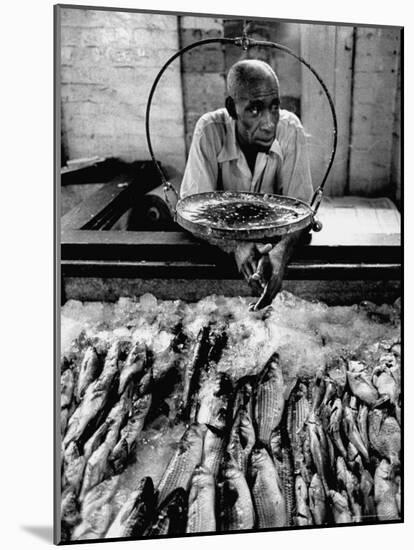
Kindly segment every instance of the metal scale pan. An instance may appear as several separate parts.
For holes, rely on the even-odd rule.
[[[334,159],[337,143],[337,121],[333,102],[324,82],[308,62],[285,46],[271,42],[254,40],[247,37],[245,24],[242,37],[234,38],[215,38],[198,41],[176,52],[164,65],[155,79],[148,98],[146,113],[146,134],[149,151],[163,183],[166,201],[177,223],[197,237],[201,238],[215,244],[219,241],[237,241],[244,240],[257,241],[270,240],[303,229],[308,228],[318,231],[323,227],[315,217],[323,195],[323,189]],[[189,50],[199,46],[217,42],[236,45],[246,50],[254,46],[276,48],[294,57],[306,66],[314,75],[321,85],[328,99],[333,119],[333,146],[327,168],[321,183],[315,190],[310,204],[291,197],[272,194],[219,191],[195,194],[180,199],[176,190],[168,181],[155,157],[151,144],[149,119],[152,99],[158,83],[165,70],[178,57]],[[172,191],[177,196],[177,203],[174,209],[168,197],[168,191]]]
[[[202,193],[189,196],[179,201],[176,207],[176,219],[181,226],[198,237],[207,240],[243,240],[266,241],[307,227],[312,223],[313,213],[308,204],[297,199],[273,194],[266,195],[257,193],[223,191]]]

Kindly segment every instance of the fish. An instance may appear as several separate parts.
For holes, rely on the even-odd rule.
[[[62,438],[64,437],[70,415],[69,410],[67,407],[61,409],[60,424],[61,430],[61,434]]]
[[[204,440],[201,464],[206,468],[211,471],[215,479],[217,478],[226,443],[226,439],[223,425],[223,429],[216,428],[215,426],[207,425]]]
[[[396,476],[395,479],[396,488],[396,492],[395,496],[398,514],[401,515],[401,478],[400,476]]]
[[[311,408],[313,412],[317,412],[322,403],[325,395],[326,386],[324,377],[322,371],[317,371],[312,387],[312,403]]]
[[[251,453],[249,473],[249,481],[255,512],[257,528],[282,527],[287,525],[286,508],[280,480],[272,460],[265,447],[256,446]]]
[[[342,440],[341,432],[341,428],[343,412],[342,402],[339,397],[334,400],[331,410],[331,414],[328,432],[330,435],[334,444],[341,455],[345,458],[347,458],[347,453],[344,444]]]
[[[118,361],[120,350],[120,345],[117,340],[111,347],[106,357],[103,370],[98,378],[87,387],[83,398],[71,417],[68,423],[67,431],[63,442],[65,447],[73,441],[79,441],[84,437],[88,427],[93,426],[105,415],[107,405],[111,397],[111,391],[117,387],[119,378]]]
[[[361,403],[358,410],[357,418],[357,422],[358,430],[361,436],[363,442],[366,449],[369,449],[368,425],[368,408],[366,404]]]
[[[94,539],[103,537],[112,521],[114,512],[113,507],[113,498],[119,485],[119,475],[105,480],[90,490],[85,496],[81,504],[81,513],[82,521],[75,528],[72,533],[72,540]]]
[[[65,527],[71,530],[75,525],[79,523],[81,519],[79,502],[77,498],[76,493],[73,488],[70,488],[62,493],[61,502],[61,520]]]
[[[392,468],[390,463],[384,458],[377,467],[375,471],[374,480],[374,497],[376,508],[377,516],[380,521],[399,519],[399,516],[396,499],[396,488],[392,478]]]
[[[75,527],[72,533],[72,541],[93,540],[103,538],[113,519],[114,513],[113,503],[107,502],[98,509],[95,509],[89,516],[83,516],[83,519],[81,523]]]
[[[238,380],[236,383],[235,393],[232,404],[233,414],[232,421],[233,423],[240,409],[245,409],[249,414],[251,418],[253,414],[253,407],[252,409],[254,388],[256,381],[256,377],[252,376],[245,376]]]
[[[255,519],[253,503],[249,487],[244,474],[241,469],[237,467],[233,461],[223,461],[220,471],[219,481],[217,485],[218,501],[218,527],[220,532],[235,531],[239,531],[253,528],[255,524]]]
[[[360,488],[362,496],[362,511],[364,518],[368,519],[372,519],[376,518],[375,506],[374,499],[374,481],[369,471],[364,468],[361,472],[360,479]]]
[[[324,396],[322,401],[322,405],[326,405],[332,400],[337,397],[336,386],[332,380],[327,376],[325,376],[324,381],[325,387],[325,391]]]
[[[147,394],[137,398],[133,401],[132,410],[125,426],[121,429],[119,441],[115,445],[108,458],[108,462],[111,466],[113,472],[117,474],[121,472],[126,465],[128,460],[135,448],[144,425],[152,400],[152,394]]]
[[[376,406],[377,406],[387,401],[391,402],[392,404],[396,404],[398,400],[399,392],[399,386],[396,381],[387,365],[385,363],[374,368],[373,373],[372,380],[378,391],[379,397],[377,401]]]
[[[219,373],[215,370],[211,369],[206,375],[202,381],[198,396],[197,404],[196,421],[200,424],[207,424],[214,425],[215,420],[223,413],[230,415],[230,403],[233,391],[232,384],[230,379],[227,374]]]
[[[308,526],[313,524],[313,519],[309,507],[308,494],[308,490],[305,482],[300,474],[295,476],[295,486],[296,508],[296,514],[294,520],[295,525],[300,526]]]
[[[396,364],[388,368],[396,384],[399,391],[398,393],[400,393],[401,383],[401,367],[399,363],[396,363]]]
[[[199,466],[195,468],[191,481],[191,485],[188,500],[188,515],[186,533],[193,533],[216,532],[215,502],[215,485],[214,476],[211,471],[204,466]]]
[[[61,409],[65,408],[70,406],[72,400],[75,382],[74,377],[72,370],[68,367],[61,375],[61,387],[60,394],[61,396],[60,401]]]
[[[347,379],[352,392],[356,396],[367,405],[372,406],[377,402],[379,395],[377,390],[371,382],[371,377],[364,362],[350,360],[348,363]]]
[[[304,383],[299,383],[296,393],[296,403],[295,407],[296,411],[295,418],[295,429],[297,433],[303,428],[311,410],[311,406],[307,398],[307,388]],[[312,409],[312,413],[314,414],[314,409]]]
[[[83,454],[86,460],[88,460],[94,451],[104,442],[110,427],[110,422],[103,422],[99,427],[85,443],[83,449]]]
[[[137,381],[144,373],[148,362],[147,349],[146,345],[138,341],[132,346],[127,357],[123,368],[121,369],[119,383],[118,394],[121,395],[129,384],[131,380]]]
[[[337,457],[337,466],[336,471],[337,475],[337,479],[340,483],[345,489],[347,493],[349,502],[351,507],[352,514],[354,522],[361,522],[361,508],[358,501],[358,494],[359,484],[357,479],[355,475],[348,470],[344,461],[343,457]]]
[[[144,477],[140,482],[136,490],[132,491],[107,531],[105,537],[106,538],[134,537],[141,536],[149,523],[155,511],[156,496],[154,490],[154,486],[151,477]]]
[[[325,492],[328,492],[327,474],[328,468],[328,461],[327,448],[322,436],[323,430],[318,429],[318,421],[315,414],[311,413],[308,419],[307,423],[312,459],[323,485]]]
[[[335,392],[338,397],[342,397],[344,392],[347,380],[347,376],[346,361],[342,356],[337,356],[329,361],[326,367],[326,373],[328,377],[329,381],[333,383],[335,387]]]
[[[309,488],[308,492],[309,500],[309,509],[311,513],[313,520],[313,524],[318,525],[324,525],[327,521],[327,509],[325,491],[319,475],[315,473],[312,478]]]
[[[78,379],[76,388],[76,392],[77,400],[80,401],[83,397],[87,387],[97,378],[102,370],[102,366],[98,355],[96,350],[94,346],[90,346],[86,351],[80,366]]]
[[[284,384],[282,370],[279,363],[279,356],[275,352],[270,358],[264,368],[256,388],[254,410],[254,420],[257,427],[256,434],[257,440],[269,447],[272,432],[279,424],[281,420],[285,404],[284,391]]]
[[[84,457],[81,453],[77,443],[73,441],[64,451],[63,459],[64,469],[64,474],[65,486],[71,487],[76,495],[78,495],[82,482],[86,462]]]
[[[296,505],[294,481],[293,459],[291,450],[286,447],[283,447],[282,452],[282,462],[278,467],[276,464],[276,469],[280,478],[284,496],[287,521],[287,525],[293,525],[293,516]]]
[[[195,409],[194,402],[199,390],[201,372],[207,360],[208,351],[210,347],[209,339],[208,339],[210,332],[210,325],[201,328],[194,343],[190,360],[185,364],[184,386],[182,396],[183,406],[183,411],[182,415],[185,420],[194,421],[195,417],[190,419],[191,412]]]
[[[343,421],[344,431],[348,439],[355,447],[365,460],[369,462],[369,456],[367,448],[365,446],[356,424],[354,412],[351,407],[346,403],[343,408]]]
[[[120,480],[120,476],[113,476],[107,479],[106,479],[91,489],[85,496],[81,503],[81,514],[83,519],[92,517],[95,511],[99,511],[106,503],[111,502],[119,486]]]
[[[329,494],[330,500],[332,504],[332,511],[334,519],[335,524],[352,523],[352,517],[349,508],[348,504],[348,500],[346,491],[339,492],[334,490],[329,490]]]
[[[183,487],[177,487],[166,497],[157,510],[155,519],[145,530],[143,534],[149,537],[164,535],[175,535],[184,534],[186,529],[188,506],[188,493]]]
[[[239,410],[230,433],[230,439],[227,447],[227,451],[234,459],[241,470],[246,474],[248,465],[248,459],[256,441],[256,436],[252,420],[249,413],[246,408],[242,407]]]
[[[307,428],[303,433],[302,444],[302,448],[304,460],[304,470],[306,470],[306,473],[301,471],[302,476],[304,480],[307,484],[310,483],[310,478],[308,472],[312,471],[314,467],[314,464],[312,456],[310,438],[310,434]]]
[[[353,444],[350,440],[348,443],[347,450],[347,455],[346,459],[348,464],[351,468],[356,464],[358,460],[361,460],[361,458],[358,450]]]
[[[230,399],[228,393],[232,391],[229,377],[226,374],[217,372],[217,364],[220,359],[227,340],[227,335],[223,326],[219,325],[211,329],[208,334],[207,343],[204,359],[195,373],[195,383],[190,390],[191,401],[188,420],[192,422],[196,421],[200,423],[210,422],[209,415],[214,416],[218,408],[225,407],[226,409]],[[215,411],[211,413],[210,408],[215,405]]]
[[[88,491],[112,473],[108,471],[108,459],[118,439],[121,428],[125,421],[126,415],[128,414],[129,398],[124,394],[119,401],[111,410],[105,422],[108,424],[108,430],[102,443],[93,451],[86,464],[83,482],[79,499],[82,500]]]
[[[394,417],[381,410],[373,408],[368,415],[368,432],[370,444],[382,457],[387,458],[393,467],[397,467],[400,463],[401,439],[401,432],[400,425]]]
[[[157,487],[158,493],[158,503],[162,502],[172,491],[179,487],[188,490],[192,475],[195,468],[200,462],[202,458],[203,441],[206,428],[204,425],[192,424],[187,428],[182,437],[175,452],[170,461]]]

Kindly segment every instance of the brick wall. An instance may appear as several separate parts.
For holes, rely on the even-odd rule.
[[[123,12],[62,8],[61,13],[61,46],[62,136],[63,150],[69,158],[98,155],[119,157],[127,161],[149,158],[145,136],[144,117],[149,90],[157,73],[166,60],[180,48],[205,38],[241,36],[243,22],[239,19],[142,14]],[[335,161],[326,186],[326,194],[388,195],[399,200],[401,190],[399,93],[400,51],[400,30],[394,29],[358,28],[270,21],[252,21],[249,25],[249,37],[280,43],[303,55],[321,75],[333,98],[338,119],[338,146]],[[282,106],[294,111],[300,116],[308,134],[314,185],[319,184],[327,165],[332,145],[332,121],[327,101],[320,86],[308,69],[290,56],[274,49],[256,48],[245,52],[234,46],[212,44],[191,50],[172,64],[159,82],[151,113],[151,136],[155,153],[162,162],[183,170],[195,123],[203,113],[223,106],[225,97],[225,75],[232,63],[245,57],[257,57],[268,61],[280,77]]]
[[[61,8],[61,67],[62,137],[66,157],[73,158],[97,155],[109,157],[114,156],[127,161],[149,158],[145,136],[145,109],[150,88],[158,71],[164,63],[178,48],[177,17],[167,15],[153,15],[123,12]],[[151,113],[151,136],[155,153],[162,161],[182,169],[185,162],[182,95],[179,63],[175,63],[166,71],[157,89]]]
[[[190,50],[181,56],[182,70],[182,79],[185,109],[185,130],[187,151],[190,146],[194,127],[199,117],[205,113],[223,107],[225,98],[225,72],[223,46],[219,43],[206,44]],[[183,48],[188,45],[201,40],[223,36],[223,22],[220,18],[194,17],[184,16],[179,18],[181,46]]]

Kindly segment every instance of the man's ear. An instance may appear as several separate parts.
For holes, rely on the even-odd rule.
[[[229,114],[232,118],[236,120],[237,118],[237,114],[234,101],[232,97],[228,96],[225,100],[225,106]]]

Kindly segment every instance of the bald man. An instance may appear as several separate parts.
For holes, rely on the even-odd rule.
[[[279,81],[273,70],[267,63],[257,60],[243,60],[230,67],[227,78],[227,96],[224,108],[203,115],[196,124],[180,192],[182,198],[192,194],[218,190],[272,193],[293,197],[309,202],[313,193],[304,130],[298,118],[291,112],[280,109]],[[240,243],[233,251],[238,268],[255,292],[261,295],[255,308],[259,309],[269,304],[281,288],[285,268],[300,237],[299,232],[281,239],[276,243],[262,244],[247,242]]]

